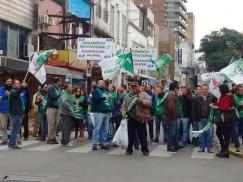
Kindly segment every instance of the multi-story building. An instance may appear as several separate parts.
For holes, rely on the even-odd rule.
[[[165,3],[165,25],[170,31],[174,33],[177,41],[179,42],[185,40],[187,37],[186,31],[187,27],[187,13],[186,15],[187,9],[185,5],[186,1],[187,0],[166,0]]]
[[[28,62],[27,62],[29,55],[29,53],[34,51],[31,45],[31,32],[33,28],[33,20],[34,4],[33,0],[13,0],[9,1],[5,0],[0,0],[0,10],[1,8],[0,15],[0,59],[1,71],[0,73],[1,83],[6,76],[19,77],[23,77],[26,72],[28,68]]]
[[[193,44],[194,46],[195,40],[195,17],[193,13],[194,12],[188,12],[187,15],[188,19],[187,17],[187,31],[186,29],[187,35],[187,40],[191,41]]]

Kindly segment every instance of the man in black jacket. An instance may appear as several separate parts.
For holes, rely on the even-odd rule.
[[[13,82],[13,88],[10,92],[9,99],[9,106],[10,118],[12,125],[12,129],[9,140],[8,147],[14,149],[20,149],[20,147],[16,145],[18,135],[21,128],[22,123],[25,111],[25,106],[23,100],[20,95],[22,92],[27,86],[27,85],[24,81],[21,85],[19,80],[15,79]]]
[[[194,101],[193,112],[192,111],[194,120],[198,122],[198,130],[200,130],[204,128],[207,124],[210,110],[210,104],[215,102],[216,100],[216,98],[212,95],[208,93],[208,87],[207,85],[203,85],[201,88],[201,94],[195,97]],[[204,152],[205,150],[206,147],[208,151],[210,153],[214,152],[213,151],[212,149],[213,147],[213,129],[211,129],[199,136],[198,146],[199,148],[198,152]]]

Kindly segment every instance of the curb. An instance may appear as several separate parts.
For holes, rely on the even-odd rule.
[[[235,152],[235,148],[231,146],[230,145],[229,150],[230,154],[232,155],[243,159],[243,154],[242,150],[239,152]]]

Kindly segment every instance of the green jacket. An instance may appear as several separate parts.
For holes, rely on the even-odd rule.
[[[41,99],[41,100],[38,104],[38,113],[42,115],[43,116],[47,115],[46,114],[46,110],[47,100],[47,93],[46,95],[42,95],[41,92],[38,92],[37,95],[37,97]]]
[[[155,98],[155,116],[162,116],[160,115],[164,114],[165,106],[165,101],[163,93],[162,95],[157,95]]]
[[[179,96],[176,97],[177,108],[179,115],[180,118],[183,118],[183,114],[182,105],[181,97]]]
[[[109,102],[111,109],[111,111],[114,111],[114,108],[117,97],[117,94],[114,92],[109,92],[108,97],[109,95]]]
[[[235,106],[238,110],[240,117],[241,118],[243,118],[243,106],[240,106],[240,103],[243,103],[243,96],[241,95],[234,94],[234,100]]]
[[[81,96],[78,98],[74,96],[73,101],[74,99],[74,112],[79,118],[83,118],[84,116],[84,108],[83,106],[85,97],[83,96]]]

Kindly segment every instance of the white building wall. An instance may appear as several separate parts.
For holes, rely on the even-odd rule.
[[[12,23],[29,29],[33,29],[33,22],[34,4],[34,0],[0,0],[0,19],[7,21]]]

